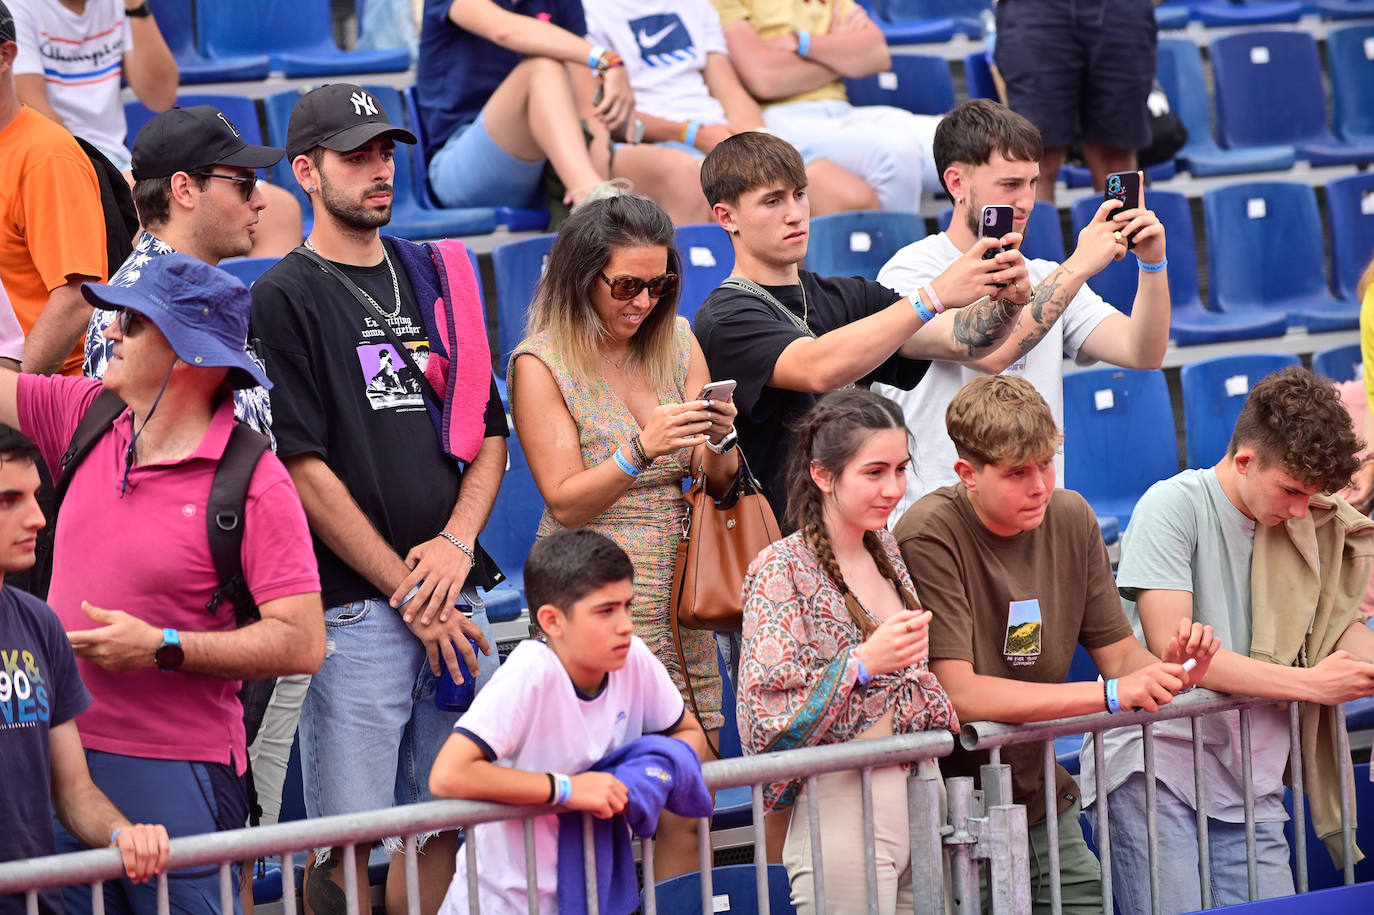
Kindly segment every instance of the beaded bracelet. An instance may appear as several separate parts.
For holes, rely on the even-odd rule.
[[[637,433],[631,440],[630,444],[635,456],[638,461],[641,468],[647,468],[652,462],[643,446],[641,438]]]

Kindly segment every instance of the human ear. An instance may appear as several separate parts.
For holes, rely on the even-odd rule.
[[[956,474],[970,492],[977,492],[977,481],[975,469],[969,461],[963,458],[958,458],[954,465],[954,470]]]
[[[537,622],[544,633],[552,637],[561,637],[563,628],[563,615],[553,604],[542,604],[535,613]]]
[[[834,490],[834,480],[831,472],[818,461],[812,460],[809,465],[809,470],[812,481],[824,495],[832,495]]]

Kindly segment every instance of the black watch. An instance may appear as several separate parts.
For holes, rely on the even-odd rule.
[[[147,0],[141,5],[133,9],[124,11],[126,16],[132,18],[147,18],[153,16]]]
[[[179,632],[172,628],[164,628],[162,642],[155,652],[155,661],[159,670],[170,672],[178,670],[184,661],[184,652],[179,640]]]

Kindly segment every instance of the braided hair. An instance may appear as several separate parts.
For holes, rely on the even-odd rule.
[[[795,433],[795,443],[788,475],[789,517],[819,561],[822,570],[844,597],[851,617],[865,639],[875,630],[876,622],[853,599],[832,548],[824,517],[824,494],[811,477],[811,467],[814,461],[837,477],[854,457],[872,433],[888,429],[906,430],[902,411],[892,400],[864,389],[850,389],[827,394],[805,415]],[[890,561],[875,531],[866,531],[862,540],[881,574],[902,591],[901,579]]]

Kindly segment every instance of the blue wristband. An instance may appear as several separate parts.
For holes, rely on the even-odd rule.
[[[695,146],[695,141],[702,124],[696,121],[689,121],[686,132],[684,136],[684,141],[687,146]]]
[[[110,845],[114,845],[117,841],[120,834],[122,830],[122,827],[118,827],[113,830],[110,840]]]
[[[811,35],[809,31],[803,30],[798,30],[797,35],[798,47],[796,52],[799,57],[804,58],[808,56],[811,43]]]
[[[636,467],[623,455],[618,446],[613,453],[613,459],[620,470],[624,472],[632,478],[636,478],[640,473],[640,469]]]
[[[913,296],[912,301],[913,306],[917,314],[924,323],[929,323],[934,320],[935,315],[924,303],[921,299],[919,293]]]
[[[855,657],[858,663],[858,667],[857,678],[858,682],[861,686],[865,686],[871,681],[872,676],[865,667],[861,657],[856,648],[855,653]]]
[[[587,59],[587,65],[594,70],[598,69],[601,57],[606,53],[606,48],[598,45],[594,45],[591,50]]]
[[[1151,264],[1141,261],[1137,255],[1138,266],[1141,271],[1149,273],[1155,273],[1160,271],[1167,267],[1168,262],[1166,257],[1159,262]]]
[[[553,803],[556,806],[566,806],[570,800],[572,793],[572,787],[571,778],[565,774],[553,773],[553,777],[555,782],[555,797]]]
[[[1108,711],[1113,714],[1123,711],[1118,696],[1118,680],[1114,678],[1106,681],[1106,690]]]

